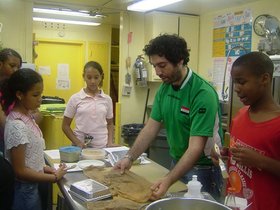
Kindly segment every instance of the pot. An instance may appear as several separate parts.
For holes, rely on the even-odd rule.
[[[176,197],[172,198],[167,198],[159,200],[153,202],[147,206],[146,206],[145,210],[174,210],[172,209],[181,210],[231,210],[230,208],[217,202],[204,199],[192,198],[185,198]]]

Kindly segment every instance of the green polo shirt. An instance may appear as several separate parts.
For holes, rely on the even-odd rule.
[[[207,145],[197,164],[200,165],[212,165],[212,162],[210,158],[210,152],[213,146],[213,140],[220,145],[223,143],[222,136],[221,115],[218,96],[213,87],[206,81],[189,69],[188,75],[179,90],[174,90],[172,86],[169,84],[162,83],[156,94],[151,114],[151,118],[159,122],[163,122],[164,125],[167,131],[167,138],[170,148],[170,154],[175,160],[179,160],[187,150],[190,136],[204,136],[208,137],[207,141]]]

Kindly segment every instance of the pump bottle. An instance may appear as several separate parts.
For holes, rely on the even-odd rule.
[[[202,185],[197,179],[197,175],[193,175],[192,178],[192,180],[188,182],[187,186],[188,188],[188,192],[184,194],[184,197],[189,198],[204,198],[202,194],[201,193],[201,189]]]

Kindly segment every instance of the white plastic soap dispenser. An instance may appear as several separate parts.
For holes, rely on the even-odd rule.
[[[188,188],[188,192],[184,194],[184,197],[191,198],[204,198],[202,194],[201,195],[201,190],[202,184],[198,181],[197,180],[197,175],[193,175],[192,178],[192,180],[188,182],[187,186]]]

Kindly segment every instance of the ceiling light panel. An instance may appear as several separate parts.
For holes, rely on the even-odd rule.
[[[87,13],[74,11],[68,10],[53,9],[37,8],[33,8],[33,20],[36,21],[50,22],[57,23],[64,23],[69,24],[84,25],[97,26],[101,24],[101,22],[100,18],[95,17]]]
[[[62,15],[71,16],[82,17],[91,18],[89,17],[94,18],[93,16],[90,16],[90,14],[82,12],[70,11],[61,10],[53,9],[34,8],[33,7],[33,12],[36,13],[53,14]]]
[[[133,4],[128,6],[127,9],[132,11],[145,12],[158,8],[172,4],[183,0],[141,0],[143,1],[139,1]]]
[[[78,25],[82,25],[97,26],[101,24],[99,23],[92,22],[82,21],[69,20],[61,19],[46,18],[34,17],[33,17],[33,21],[46,22],[58,23],[73,24]]]

